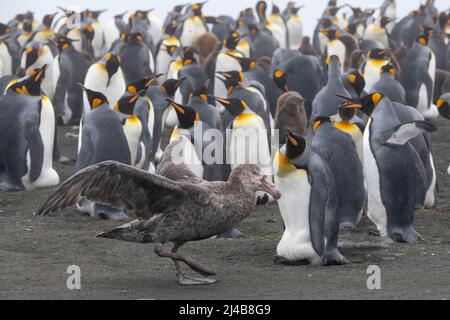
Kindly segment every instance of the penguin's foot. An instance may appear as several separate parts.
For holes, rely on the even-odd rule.
[[[246,236],[244,233],[240,232],[241,231],[235,228],[231,228],[233,229],[228,230],[223,233],[217,236],[220,238],[230,238],[228,239],[237,238],[245,238]]]
[[[357,228],[355,224],[351,222],[347,221],[340,223],[339,227],[340,231],[347,231],[356,232],[357,230]]]
[[[199,277],[199,278],[189,276],[182,274],[180,275],[178,275],[178,283],[181,285],[208,285],[218,282],[215,279],[206,277],[202,278]]]
[[[322,262],[324,266],[341,265],[348,264],[349,262],[339,251],[337,248],[333,250],[324,254],[322,258]]]
[[[404,242],[410,244],[414,244],[424,239],[422,237],[419,233],[417,233],[413,227],[407,227],[409,228],[401,229],[397,228],[395,229],[390,232],[390,238],[395,241],[398,242]]]
[[[305,259],[299,260],[289,260],[281,256],[277,255],[275,255],[273,259],[273,262],[276,264],[281,264],[291,266],[298,266],[311,265],[313,264],[309,261]]]
[[[24,186],[14,184],[7,182],[4,182],[0,183],[0,191],[6,192],[10,192],[21,191],[25,190]]]

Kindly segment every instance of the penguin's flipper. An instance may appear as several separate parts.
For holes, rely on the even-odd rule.
[[[402,123],[387,131],[383,135],[380,142],[385,145],[392,146],[398,146],[403,145],[410,140],[422,134],[429,132],[433,132],[438,129],[431,123],[423,120],[417,121],[411,121]]]
[[[81,146],[78,155],[76,165],[76,171],[78,171],[87,167],[92,164],[91,160],[94,156],[94,145],[91,140],[91,138],[89,132],[85,129],[84,128],[83,133],[81,139]]]
[[[44,154],[44,145],[39,130],[39,121],[27,121],[25,128],[25,138],[28,143],[30,155],[30,171],[29,173],[30,181],[33,182],[37,180],[41,174],[43,162]]]
[[[327,191],[327,186],[322,183],[326,180],[319,179],[313,182],[311,188],[309,210],[309,224],[311,241],[314,249],[318,255],[322,256],[324,252],[325,242],[324,243],[325,236],[324,232],[325,218],[325,212],[328,198]]]

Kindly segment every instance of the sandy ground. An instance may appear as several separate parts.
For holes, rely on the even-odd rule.
[[[231,299],[449,299],[450,293],[450,177],[445,174],[450,158],[450,123],[443,120],[437,120],[439,130],[433,136],[433,141],[440,191],[435,209],[419,211],[415,222],[416,230],[423,235],[425,241],[416,245],[401,244],[368,235],[369,220],[364,218],[357,233],[345,233],[340,236],[342,251],[352,263],[344,266],[313,268],[305,266],[285,266],[272,263],[276,246],[282,234],[282,224],[277,205],[261,206],[241,225],[241,229],[248,237],[234,240],[214,239],[188,244],[183,248],[184,252],[216,271],[219,282],[211,286],[197,287],[182,287],[177,284],[172,261],[156,257],[151,246],[96,238],[96,233],[117,226],[120,222],[96,220],[77,214],[75,209],[68,209],[58,216],[42,217],[32,220],[34,212],[51,190],[37,190],[26,192],[0,194],[0,299]],[[68,132],[78,133],[69,127],[59,130],[62,154],[75,159],[77,139],[65,136]],[[369,290],[366,285],[367,277],[366,270],[369,265],[378,265],[381,269],[381,290]],[[75,264],[81,268],[81,290],[67,290],[67,267]],[[74,161],[55,165],[63,180],[74,172]]]

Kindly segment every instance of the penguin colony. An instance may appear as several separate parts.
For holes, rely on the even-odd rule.
[[[232,169],[242,163],[258,164],[283,194],[277,203],[286,229],[276,249],[276,261],[289,263],[303,261],[316,265],[348,264],[338,247],[339,230],[355,230],[364,213],[375,224],[371,233],[401,242],[414,243],[422,239],[413,226],[415,210],[433,207],[437,182],[430,133],[436,130],[430,120],[439,116],[450,119],[450,11],[439,11],[430,0],[404,17],[397,17],[396,0],[385,0],[380,7],[360,8],[330,0],[310,38],[303,34],[301,7],[290,1],[283,11],[274,3],[269,13],[266,1],[258,1],[253,8],[244,8],[235,16],[209,16],[204,13],[206,2],[175,6],[163,21],[151,10],[139,10],[130,14],[120,13],[108,21],[100,20],[103,11],[62,9],[37,21],[31,12],[16,15],[10,22],[0,24],[0,158],[1,192],[53,187],[60,182],[52,163],[68,160],[58,152],[57,126],[75,126],[79,128],[76,171],[104,161],[112,160],[154,173],[163,152],[163,131],[171,129],[170,142],[181,141],[184,162],[197,177],[210,181],[226,181]],[[97,203],[81,197],[76,204],[78,209],[94,217],[116,219],[127,218],[127,211],[107,203]],[[217,161],[209,162],[201,156],[211,149]],[[266,203],[274,200],[262,192],[255,201]],[[228,237],[239,234],[238,230],[230,230]],[[224,139],[212,139],[212,131]]]

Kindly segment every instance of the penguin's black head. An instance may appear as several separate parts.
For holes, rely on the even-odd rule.
[[[104,60],[109,79],[117,72],[120,66],[121,61],[119,56],[113,52],[110,52],[106,54],[102,60]]]
[[[376,92],[357,99],[353,99],[344,97],[337,95],[345,100],[343,103],[339,105],[339,108],[343,108],[358,109],[360,110],[369,116],[371,116],[374,110],[382,99],[384,98],[384,95],[378,92]]]
[[[272,3],[272,9],[271,13],[275,15],[279,15],[280,13],[280,8],[274,3]]]
[[[27,69],[31,66],[38,60],[39,56],[39,46],[38,46],[34,44],[31,45],[25,49],[25,56],[26,54],[25,63],[25,69]]]
[[[164,31],[164,34],[171,36],[175,34],[176,30],[177,30],[178,24],[176,21],[173,21],[169,23],[164,27],[163,33]]]
[[[230,71],[226,72],[216,72],[222,76],[223,77],[219,78],[224,84],[229,92],[231,90],[236,86],[242,84],[244,77],[242,72],[238,71]]]
[[[375,48],[375,49],[370,50],[368,54],[368,58],[370,59],[377,60],[385,60],[386,58],[386,49]]]
[[[338,113],[343,122],[350,122],[351,119],[355,116],[356,112],[356,110],[351,108],[344,108],[340,107],[342,108],[338,108]]]
[[[85,87],[81,84],[79,84],[81,87],[86,93],[91,110],[95,109],[96,108],[103,104],[109,104],[108,100],[104,94],[103,93],[91,90]]]
[[[380,20],[380,26],[381,28],[385,28],[387,25],[388,24],[394,20],[395,19],[388,18],[390,17],[382,16]]]
[[[265,17],[266,16],[267,4],[265,1],[258,1],[256,5],[256,11],[259,17]]]
[[[54,19],[57,13],[53,13],[55,14],[48,14],[43,17],[42,23],[46,28],[50,29],[52,25]]]
[[[165,45],[164,43],[164,47],[165,47],[167,52],[173,57],[177,51],[177,50],[179,47],[175,45]]]
[[[206,1],[198,3],[196,3],[191,5],[192,13],[193,11],[194,16],[202,16],[202,10],[203,6],[208,2]]]
[[[184,67],[185,66],[196,62],[195,53],[196,55],[196,49],[193,47],[183,47],[180,53]]]
[[[128,33],[126,40],[130,43],[139,43],[143,42],[143,38],[141,34],[142,33],[130,33],[129,35]]]
[[[22,26],[23,31],[26,31],[24,32],[29,33],[33,31],[33,24],[32,26],[33,21],[31,20],[25,20],[23,23],[23,28]]]
[[[220,103],[224,106],[226,110],[232,114],[234,116],[238,116],[244,111],[248,108],[248,107],[244,100],[239,99],[235,98],[227,98],[229,99],[214,97],[211,96],[209,97]]]
[[[97,21],[98,20],[100,15],[108,10],[106,9],[102,9],[104,10],[87,10],[89,13],[89,17],[90,17],[95,20]]]
[[[86,26],[85,26],[82,31],[84,36],[85,36],[87,40],[88,48],[92,48],[92,42],[94,38],[95,34],[95,31],[92,25],[90,24]]]
[[[302,136],[300,134],[296,133],[293,132],[288,129],[286,129],[287,133],[286,138],[286,155],[288,159],[294,159],[302,155],[306,149],[307,145],[306,139]]]
[[[41,84],[45,76],[45,72],[48,66],[46,63],[42,68],[32,70],[29,77],[25,79],[10,86],[9,89],[14,91],[19,94],[25,94],[29,96],[41,96]]]
[[[2,36],[6,34],[10,34],[12,32],[12,28],[9,26],[5,24],[1,23],[0,24],[0,36]]]
[[[162,74],[159,74],[144,78],[132,83],[127,86],[126,91],[130,94],[135,94],[142,91],[146,91],[149,87],[155,83],[156,79],[163,75]]]
[[[126,117],[131,117],[134,113],[135,105],[139,98],[142,93],[143,92],[138,92],[136,93],[131,95],[127,95],[127,94],[121,97],[116,103],[114,107],[114,110],[120,114]]]
[[[198,97],[203,101],[207,101],[207,93],[210,81],[209,78],[201,87],[195,90],[190,93],[190,98],[194,97]]]
[[[359,97],[364,89],[365,87],[365,80],[362,74],[356,69],[350,69],[346,76],[350,84],[353,88],[358,96]]]
[[[321,32],[331,41],[337,39],[340,35],[340,31],[333,25],[328,28],[322,29]]]
[[[179,122],[179,128],[182,129],[188,129],[194,126],[195,122],[199,120],[199,116],[197,112],[192,108],[188,106],[179,104],[174,101],[171,99],[166,99],[167,102],[175,109]]]
[[[286,74],[284,71],[278,69],[273,71],[273,78],[278,88],[284,92],[288,92],[289,90],[287,83]]]
[[[314,131],[318,129],[322,124],[329,122],[334,124],[334,119],[333,121],[330,117],[324,116],[320,116],[316,115],[314,116],[314,120],[313,127]]]
[[[184,77],[180,79],[167,79],[161,86],[161,91],[165,94],[170,97],[173,97],[183,81],[187,79],[188,78]]]
[[[56,45],[60,52],[61,52],[71,47],[73,42],[77,41],[79,40],[74,40],[67,37],[63,35],[59,34],[57,34],[54,40],[54,44]]]
[[[225,53],[229,56],[233,58],[238,61],[241,67],[243,72],[245,72],[253,70],[256,66],[256,61],[245,57],[240,57],[227,53]]]
[[[385,65],[381,68],[381,74],[389,74],[393,76],[395,76],[396,72],[395,67],[391,64],[389,63]]]
[[[224,39],[224,43],[223,41],[224,47],[225,47],[230,50],[234,50],[237,46],[242,38],[236,31],[231,31],[228,37]]]
[[[440,98],[436,100],[436,105],[441,116],[445,118],[450,120],[450,105],[449,101],[447,101],[441,98]]]

